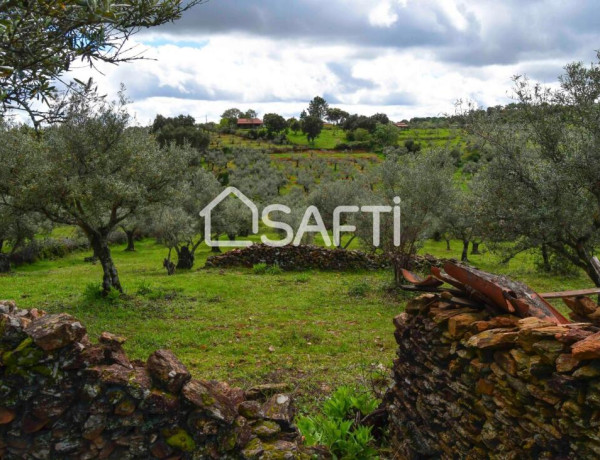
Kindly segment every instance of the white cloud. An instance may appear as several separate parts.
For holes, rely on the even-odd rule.
[[[260,113],[277,112],[286,116],[297,115],[315,95],[322,95],[333,105],[352,112],[367,114],[384,112],[394,119],[451,113],[458,98],[472,98],[484,106],[507,103],[513,74],[527,73],[545,83],[553,83],[563,64],[571,60],[589,61],[589,54],[582,53],[579,43],[583,35],[589,44],[599,37],[590,24],[578,35],[575,25],[581,18],[573,13],[570,17],[573,24],[551,27],[531,21],[536,15],[555,17],[543,9],[558,8],[557,3],[540,1],[525,5],[513,0],[507,2],[451,0],[334,0],[320,11],[318,0],[291,1],[289,9],[272,0],[272,8],[245,3],[240,0],[227,0],[222,3],[212,2],[193,10],[195,20],[201,22],[205,10],[219,24],[218,31],[201,26],[193,27],[194,21],[188,21],[182,31],[170,29],[151,30],[136,37],[147,50],[146,57],[154,59],[115,66],[99,66],[105,75],[94,74],[103,92],[115,95],[122,81],[126,85],[139,121],[145,123],[159,113],[166,115],[189,113],[200,119],[217,120],[224,109],[235,106],[241,109],[254,108]],[[80,79],[87,79],[91,71],[86,68],[72,72]],[[348,15],[335,6],[346,4]],[[564,55],[571,48],[570,58]]]
[[[389,0],[385,0],[380,2],[377,6],[370,11],[369,16],[369,21],[371,25],[379,27],[384,27],[388,28],[397,22],[398,18],[398,14],[393,11],[393,6]]]

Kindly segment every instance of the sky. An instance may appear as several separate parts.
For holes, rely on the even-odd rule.
[[[596,0],[476,0],[211,0],[186,12],[180,21],[144,31],[134,36],[130,44],[147,59],[115,66],[99,65],[102,74],[91,72],[89,68],[77,69],[70,75],[85,80],[92,75],[104,93],[115,96],[122,82],[125,87],[138,123],[147,124],[158,114],[169,116],[188,113],[200,121],[218,121],[222,112],[227,108],[255,109],[261,116],[272,111],[288,117],[298,115],[315,95],[323,96],[331,106],[366,115],[383,112],[395,121],[420,116],[439,116],[453,113],[456,100],[469,99],[484,107],[511,102],[511,76],[525,74],[531,79],[549,85],[555,84],[565,65],[573,61],[594,62],[600,45],[600,2]]]

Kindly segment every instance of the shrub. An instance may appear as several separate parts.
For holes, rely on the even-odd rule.
[[[323,403],[322,414],[312,417],[300,417],[296,424],[304,437],[307,445],[324,445],[328,447],[335,458],[350,459],[367,459],[376,458],[376,451],[372,446],[374,439],[371,433],[371,427],[363,426],[355,422],[374,410],[379,402],[368,393],[364,392],[360,393],[350,387],[344,386],[337,389],[331,397]]]

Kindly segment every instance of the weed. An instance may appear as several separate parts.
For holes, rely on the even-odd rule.
[[[259,274],[278,275],[282,273],[282,269],[277,265],[268,265],[265,263],[258,263],[260,264],[255,264],[253,267],[253,273],[255,274]]]
[[[356,421],[374,410],[378,405],[378,401],[366,392],[359,392],[348,386],[342,386],[336,390],[332,396],[323,403],[322,414],[311,417],[300,417],[297,421],[297,425],[305,439],[306,445],[324,445],[328,447],[335,458],[348,459],[367,459],[376,458],[376,451],[373,446],[374,438],[371,432],[371,427],[360,425]]]
[[[268,267],[266,263],[258,263],[253,266],[253,273],[256,274],[265,274],[267,270]]]
[[[298,275],[294,280],[296,283],[301,284],[308,283],[310,280],[310,276],[307,274],[303,274],[305,273]]]
[[[89,303],[98,302],[96,301],[102,300],[102,286],[97,283],[88,283],[84,289],[83,296],[86,302]]]
[[[365,297],[370,290],[371,288],[369,284],[365,281],[360,281],[350,287],[348,291],[348,295],[354,297]]]

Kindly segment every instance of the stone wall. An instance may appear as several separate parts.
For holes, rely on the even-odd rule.
[[[16,308],[13,302],[0,301],[0,459],[113,459],[280,458],[316,458],[326,454],[300,446],[299,434],[292,421],[293,411],[292,401],[275,386],[260,386],[246,392],[215,381],[194,380],[181,362],[169,350],[158,350],[145,362],[129,360],[122,348],[124,338],[103,332],[98,344],[91,343],[82,324],[68,314],[49,315],[35,309],[23,310]]]
[[[372,270],[390,267],[392,263],[387,257],[381,254],[371,254],[356,250],[332,249],[310,245],[274,247],[261,244],[256,244],[246,248],[232,250],[219,255],[209,257],[205,266],[225,268],[236,267],[251,267],[262,262],[268,265],[277,265],[284,270],[301,270],[310,269],[333,270]],[[413,263],[415,268],[425,270],[441,262],[430,255],[416,257]]]
[[[521,318],[508,314],[491,314],[486,306],[453,297],[447,293],[426,294],[409,302],[404,313],[395,318],[395,336],[399,347],[398,356],[394,363],[394,385],[385,397],[393,447],[401,458],[464,458],[477,459],[598,458],[600,454],[600,328],[585,323],[557,324],[533,317]]]

